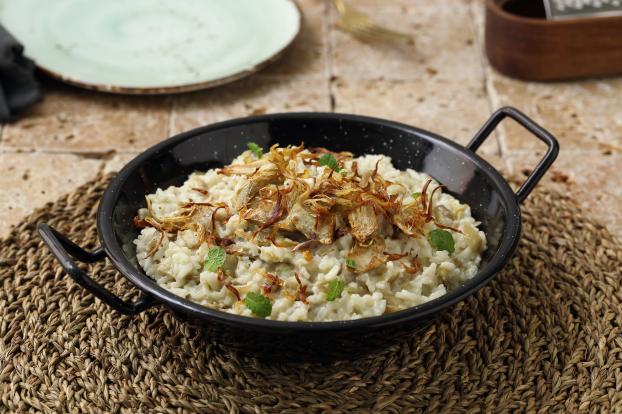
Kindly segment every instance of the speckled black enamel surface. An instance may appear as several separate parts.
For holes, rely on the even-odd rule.
[[[155,304],[166,306],[180,318],[204,329],[206,337],[240,350],[280,358],[343,358],[374,350],[389,344],[398,336],[408,333],[418,321],[435,315],[485,285],[507,261],[513,252],[520,236],[521,219],[517,198],[506,182],[493,167],[469,150],[434,134],[405,125],[383,120],[350,115],[314,113],[268,115],[238,119],[193,130],[174,137],[151,148],[129,163],[112,182],[103,197],[98,212],[98,229],[103,249],[115,266]],[[473,216],[481,222],[488,240],[480,270],[474,278],[440,298],[410,309],[377,317],[349,321],[308,323],[269,321],[229,314],[198,305],[166,291],[145,275],[136,262],[133,241],[139,232],[131,223],[138,209],[145,206],[145,196],[159,188],[182,184],[190,173],[225,165],[242,152],[250,140],[267,149],[274,144],[289,145],[323,146],[335,151],[347,150],[356,154],[384,154],[391,157],[395,166],[401,169],[410,168],[427,173],[446,186],[448,191],[471,206]]]

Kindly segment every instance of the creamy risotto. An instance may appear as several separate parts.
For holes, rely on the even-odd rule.
[[[250,142],[249,148],[225,168],[192,173],[183,185],[159,190],[147,196],[147,208],[139,210],[135,223],[142,230],[135,241],[138,261],[146,273],[165,289],[199,304],[234,314],[286,321],[336,321],[375,316],[415,306],[440,296],[476,274],[486,239],[472,215],[469,206],[443,191],[442,187],[428,176],[410,169],[403,171],[394,168],[389,157],[381,155],[367,155],[355,158],[348,152],[335,153],[322,148],[273,147],[266,151]]]

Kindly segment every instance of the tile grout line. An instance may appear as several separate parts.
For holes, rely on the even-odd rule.
[[[488,91],[488,81],[487,66],[483,54],[484,54],[483,47],[484,39],[482,38],[474,8],[479,6],[470,0],[468,9],[471,23],[471,27],[476,43],[476,48],[479,54],[479,60],[482,76],[482,86],[486,95],[486,99],[490,113],[494,110],[494,103]],[[500,156],[502,155],[500,146],[496,136],[495,135],[495,140],[497,143],[497,148]]]
[[[91,151],[51,150],[47,149],[29,150],[24,150],[19,148],[13,149],[9,148],[0,149],[0,153],[8,155],[50,155],[48,156],[72,155],[84,159],[98,159],[104,161],[108,161],[117,155],[125,155],[138,154],[142,151],[137,150],[135,151],[118,151],[114,150],[98,151]]]
[[[329,106],[330,112],[335,112],[336,104],[336,100],[333,87],[333,76],[334,72],[333,63],[333,52],[331,19],[332,13],[332,6],[330,2],[327,3],[324,15],[324,26],[326,38],[327,68]]]
[[[514,173],[514,169],[509,156],[510,152],[507,147],[507,143],[505,137],[505,130],[502,124],[495,129],[496,138],[500,155],[510,175]],[[492,105],[498,109],[501,105],[501,101],[493,83],[492,77],[490,75],[491,68],[487,67],[485,70],[486,87],[487,95]]]
[[[166,139],[171,136],[172,131],[173,129],[174,121],[176,110],[176,102],[177,102],[174,96],[171,96],[171,101],[169,107],[168,120],[167,125],[166,136],[162,139]]]
[[[490,68],[485,56],[485,39],[483,35],[483,29],[479,28],[476,14],[475,7],[484,7],[484,3],[471,0],[469,7],[469,14],[471,18],[471,26],[475,36],[479,53],[479,60],[482,71],[483,82],[483,86],[488,104],[489,110],[491,114],[499,107],[499,101],[498,96],[494,88],[490,74]],[[494,134],[498,155],[511,175],[513,169],[510,161],[508,157],[508,152],[506,147],[502,138],[502,130],[496,129]]]

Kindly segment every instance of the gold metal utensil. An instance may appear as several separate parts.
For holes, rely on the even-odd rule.
[[[396,40],[413,39],[410,35],[383,27],[374,22],[368,15],[359,11],[348,5],[342,0],[332,0],[340,15],[340,20],[338,23],[338,27],[343,30],[364,41],[373,42],[396,41]]]

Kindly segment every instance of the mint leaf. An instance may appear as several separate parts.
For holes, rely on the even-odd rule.
[[[261,294],[254,292],[249,292],[246,296],[244,300],[245,305],[257,316],[265,318],[270,315],[272,310],[272,306],[268,298],[267,298]]]
[[[356,267],[356,263],[353,259],[347,258],[346,261],[346,265],[348,268],[355,269]]]
[[[432,247],[438,250],[444,250],[451,254],[455,251],[455,246],[452,234],[448,231],[441,229],[436,229],[428,232],[428,239]]]
[[[247,148],[258,158],[260,158],[263,154],[263,149],[257,144],[253,142],[249,142],[248,144],[247,142]]]
[[[209,250],[207,256],[206,260],[204,264],[204,269],[211,272],[216,272],[218,268],[222,267],[224,265],[226,257],[226,251],[221,247],[214,247]]]
[[[327,296],[326,297],[327,301],[333,301],[338,298],[342,296],[341,295],[345,286],[345,282],[343,280],[339,279],[334,279],[330,281],[328,288]]]
[[[415,199],[419,198],[422,194],[421,192],[414,192],[413,194],[412,192],[412,197]]]
[[[325,166],[337,172],[341,171],[342,168],[338,165],[338,162],[335,157],[331,154],[323,154],[319,159],[319,165],[321,166]]]

